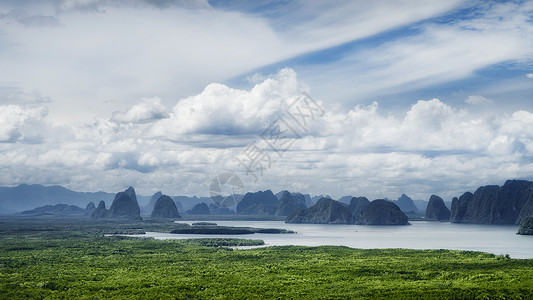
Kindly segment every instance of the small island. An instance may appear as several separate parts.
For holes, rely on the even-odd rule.
[[[196,223],[192,226],[188,224],[180,223],[179,228],[171,230],[170,233],[175,234],[209,234],[207,235],[218,234],[232,235],[249,234],[261,233],[268,234],[291,234],[296,232],[289,230],[285,229],[273,228],[263,228],[241,227],[226,226],[212,225],[208,223],[198,224]]]

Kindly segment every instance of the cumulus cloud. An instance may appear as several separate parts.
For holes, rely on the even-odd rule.
[[[500,184],[507,178],[530,178],[533,173],[533,112],[522,110],[509,115],[499,114],[480,116],[437,99],[419,100],[405,110],[392,114],[375,102],[369,105],[360,105],[347,110],[327,107],[323,117],[315,119],[307,134],[296,140],[282,157],[277,156],[256,183],[235,159],[251,144],[260,140],[259,136],[305,88],[292,69],[283,69],[247,90],[234,88],[221,84],[211,84],[198,94],[178,101],[170,111],[164,109],[159,98],[148,98],[126,110],[84,125],[65,128],[54,127],[38,147],[24,143],[8,143],[25,141],[28,126],[34,120],[47,121],[45,108],[16,105],[0,107],[2,150],[0,154],[0,180],[3,185],[23,183],[61,184],[77,190],[104,190],[112,192],[123,186],[133,185],[142,194],[150,194],[160,189],[170,194],[207,195],[210,180],[222,171],[234,172],[245,182],[247,190],[268,189],[288,189],[317,194],[329,194],[336,198],[345,195],[364,195],[370,198],[387,197],[393,198],[405,193],[415,198],[425,199],[434,193],[449,198],[483,184]],[[263,148],[265,152],[274,155],[271,149]]]
[[[168,116],[168,112],[167,108],[163,105],[160,98],[155,97],[153,98],[148,98],[144,99],[141,103],[135,105],[126,111],[124,112],[114,112],[111,119],[116,122],[125,123],[130,122],[137,123],[150,122],[159,119],[165,118]]]
[[[157,123],[153,129],[153,134],[161,136],[174,136],[187,133],[231,135],[256,134],[268,127],[269,121],[273,121],[276,116],[280,115],[290,102],[302,92],[303,86],[298,82],[296,74],[293,69],[281,69],[277,75],[266,79],[262,82],[257,84],[249,91],[234,89],[222,84],[210,84],[199,94],[179,101],[172,111],[169,118]]]
[[[526,76],[531,79],[533,79],[533,73],[529,73],[531,74],[527,74]]]
[[[27,135],[32,136],[31,128],[26,134],[23,129],[23,128],[33,122],[42,120],[48,113],[47,108],[43,106],[35,107],[27,107],[19,105],[4,105],[0,107],[0,142],[7,142],[11,143],[16,142],[28,141]]]

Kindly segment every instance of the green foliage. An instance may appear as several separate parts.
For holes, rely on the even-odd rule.
[[[223,247],[244,246],[256,246],[265,245],[263,240],[240,239],[218,238],[203,238],[201,239],[183,239],[179,241],[186,244],[202,246],[207,247]]]
[[[102,223],[67,220],[25,220],[21,221],[0,219],[0,298],[5,299],[148,299],[235,299],[296,298],[329,299],[333,298],[368,299],[373,298],[392,299],[426,298],[437,299],[528,299],[533,297],[533,260],[503,259],[491,254],[469,251],[387,249],[364,250],[330,246],[314,247],[287,246],[228,251],[218,246],[240,243],[257,243],[233,239],[197,241],[191,240],[162,240],[122,237],[104,237],[101,233],[119,227],[133,227],[134,223],[106,222]],[[149,232],[156,228],[173,228],[173,223],[139,223],[139,228]]]
[[[245,234],[264,233],[273,234],[290,233],[294,233],[293,231],[284,229],[270,228],[263,228],[241,227],[224,226],[210,225],[202,225],[200,226],[184,226],[170,231],[170,233],[179,234],[225,234],[230,235]]]
[[[196,222],[191,224],[193,225],[191,226],[217,226],[217,223],[209,222]]]

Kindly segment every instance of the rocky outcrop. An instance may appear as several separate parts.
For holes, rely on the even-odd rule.
[[[87,216],[91,216],[94,211],[96,208],[95,203],[91,201],[91,202],[88,203],[85,210],[84,215]]]
[[[521,180],[509,180],[501,187],[494,185],[479,187],[474,194],[467,192],[460,197],[452,199],[451,222],[458,223],[499,224],[519,224],[522,220],[533,212],[533,182]]]
[[[187,213],[191,215],[209,215],[211,214],[208,206],[206,203],[202,202],[202,203],[197,204],[190,210]]]
[[[450,219],[450,211],[445,205],[443,199],[438,196],[434,195],[431,195],[431,196],[428,203],[425,214],[425,218],[428,220],[449,221]]]
[[[100,201],[97,207],[91,215],[92,218],[96,219],[107,218],[108,214],[108,212],[106,208],[105,201],[101,200],[103,201]]]
[[[236,211],[237,214],[245,215],[256,214],[266,214],[271,215],[275,214],[278,204],[278,200],[276,196],[269,190],[264,191],[260,191],[253,193],[250,192],[245,194],[241,201],[237,204]]]
[[[151,218],[179,218],[181,217],[176,206],[174,202],[170,197],[165,195],[161,195],[157,200],[154,205],[154,206],[153,210],[151,214]]]
[[[286,219],[285,223],[302,223],[325,224],[354,224],[354,219],[348,208],[344,205],[334,200],[327,198],[322,198],[314,205],[305,209],[299,208],[292,212]]]
[[[352,197],[351,201],[350,199],[349,209],[351,213],[356,219],[359,218],[363,210],[367,207],[370,202],[366,197]]]
[[[529,216],[533,216],[533,192],[532,190],[532,195],[527,198],[529,198],[524,205],[523,205],[518,217],[515,223],[520,223],[526,218]]]
[[[533,216],[525,217],[523,221],[522,219],[521,225],[519,229],[518,234],[525,235],[533,235]]]
[[[117,193],[109,210],[109,217],[112,218],[142,220],[140,213],[140,209],[137,200],[135,192],[132,186],[123,192]]]
[[[470,192],[466,192],[458,198],[454,197],[452,200],[452,208],[450,214],[450,221],[453,223],[460,223],[472,219],[472,214],[474,209],[472,207],[472,200],[475,195]]]
[[[418,210],[413,200],[405,194],[402,194],[398,199],[398,200],[394,202],[403,212],[414,212]]]
[[[351,200],[353,197],[350,195],[346,196],[343,196],[338,199],[338,202],[343,203],[349,205]]]
[[[397,205],[389,201],[380,199],[370,202],[362,212],[360,216],[356,221],[357,224],[366,225],[409,225],[408,218],[400,209]]]
[[[145,212],[152,212],[158,199],[163,195],[161,191],[157,191],[159,192],[154,193],[151,198],[148,204],[142,208],[142,211]]]
[[[301,194],[292,194],[288,191],[284,191],[279,201],[275,214],[277,216],[287,216],[293,211],[299,208],[304,209],[306,208],[305,203],[305,197]]]
[[[500,189],[498,193],[498,200],[494,205],[491,220],[493,224],[520,224],[523,219],[531,215],[531,207],[530,205],[533,201],[533,182],[522,180],[508,180]]]

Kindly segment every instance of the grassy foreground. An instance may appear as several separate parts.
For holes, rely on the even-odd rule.
[[[476,252],[437,250],[364,250],[341,247],[272,247],[248,250],[235,250],[217,247],[223,245],[258,243],[226,239],[219,244],[215,239],[199,245],[195,242],[174,240],[160,241],[151,239],[103,237],[100,233],[105,225],[87,222],[79,225],[73,221],[62,221],[58,224],[48,220],[44,226],[37,221],[17,223],[0,221],[0,298],[5,299],[97,299],[116,298],[123,299],[228,298],[253,299],[276,298],[391,298],[513,299],[531,299],[533,295],[533,260],[518,260]]]

